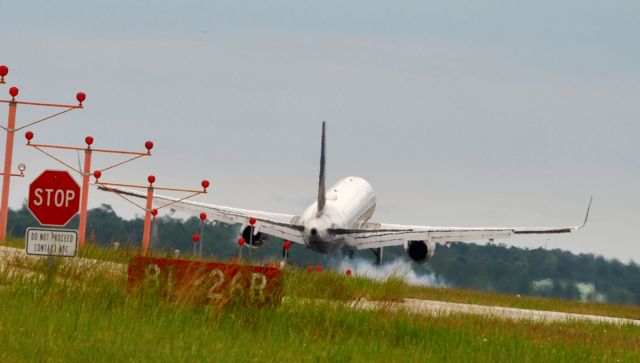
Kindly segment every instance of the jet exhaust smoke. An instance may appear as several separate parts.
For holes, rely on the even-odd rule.
[[[337,261],[335,268],[339,271],[344,271],[351,269],[354,275],[368,278],[378,281],[384,281],[391,277],[398,277],[404,280],[407,284],[421,286],[429,286],[446,287],[447,285],[445,281],[434,273],[421,274],[415,271],[410,262],[399,258],[385,263],[379,266],[372,261],[360,258],[349,259],[345,258]]]

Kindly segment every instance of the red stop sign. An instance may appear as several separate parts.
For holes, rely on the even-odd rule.
[[[72,217],[79,211],[80,197],[80,188],[73,178],[65,171],[46,170],[31,183],[29,188],[28,207],[31,212],[41,225],[65,226]]]

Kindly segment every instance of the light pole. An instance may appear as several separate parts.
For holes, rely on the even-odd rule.
[[[79,92],[75,95],[79,105],[54,104],[20,101],[15,100],[19,93],[19,89],[15,86],[8,89],[12,100],[0,100],[0,103],[8,103],[9,107],[7,127],[1,126],[0,127],[6,131],[5,156],[3,175],[2,195],[0,201],[0,242],[5,241],[6,237],[8,206],[10,188],[11,166],[15,132],[73,110],[83,108],[83,102],[86,98],[86,94]],[[37,106],[57,108],[64,108],[64,110],[39,119],[20,127],[16,127],[16,118],[17,108],[18,104],[28,106]],[[4,71],[9,72],[6,68],[0,68],[0,77]],[[0,79],[4,80],[4,75]]]
[[[206,213],[201,213],[199,216],[201,223],[200,243],[199,248],[199,257],[202,258],[202,252],[204,240],[204,229],[207,216]]]
[[[245,241],[243,237],[240,237],[237,242],[239,246],[239,260],[243,259],[242,258],[242,250],[243,246],[245,243]]]
[[[202,190],[196,190],[158,187],[152,186],[156,180],[155,176],[151,175],[147,177],[148,185],[139,185],[99,182],[98,178],[101,175],[94,172],[96,179],[96,184],[105,190],[110,191],[132,204],[141,209],[145,212],[145,217],[141,253],[144,257],[148,252],[151,226],[151,216],[155,216],[158,210],[183,201],[198,195],[207,193],[207,189],[210,184],[208,180],[201,181]],[[167,202],[166,204],[160,206],[156,209],[152,209],[153,195],[155,190],[190,193],[185,197]],[[144,207],[136,203],[123,195],[121,191],[112,187],[121,187],[143,189],[147,189],[146,200],[146,206]],[[141,193],[135,195],[142,197]]]
[[[192,239],[194,244],[194,249],[193,253],[194,259],[195,259],[197,247],[198,242],[200,239],[200,235],[196,233],[192,235]]]
[[[102,172],[109,170],[142,157],[151,155],[151,150],[153,147],[153,142],[149,141],[145,142],[146,152],[140,152],[117,150],[99,149],[91,148],[94,141],[93,136],[87,136],[84,141],[87,147],[79,147],[39,144],[31,143],[34,136],[34,132],[28,131],[24,134],[27,141],[27,146],[32,147],[77,173],[82,176],[81,200],[78,237],[78,242],[81,248],[84,245],[86,237],[86,229],[89,185],[91,173],[92,155],[95,153],[104,153],[124,155],[130,156],[129,158],[110,166],[94,171],[93,175],[98,179],[102,176]],[[85,154],[83,170],[76,169],[69,164],[56,157],[43,149],[55,149],[79,151],[84,151]],[[79,98],[84,100],[84,96]]]

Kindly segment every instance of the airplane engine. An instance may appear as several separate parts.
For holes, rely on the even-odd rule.
[[[260,232],[254,233],[251,237],[252,231],[252,226],[246,226],[242,232],[242,236],[246,243],[249,247],[258,248],[262,247],[267,240],[269,235]]]
[[[435,246],[433,242],[429,241],[408,241],[405,245],[405,249],[410,258],[415,262],[419,264],[422,264],[426,262],[434,255],[435,251]]]

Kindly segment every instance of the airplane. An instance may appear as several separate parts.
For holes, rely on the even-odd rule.
[[[590,199],[584,222],[580,225],[565,227],[444,227],[392,224],[370,222],[376,206],[376,199],[373,188],[365,179],[355,176],[349,176],[340,180],[330,188],[325,188],[326,170],[326,122],[322,122],[322,127],[319,184],[316,201],[300,214],[295,215],[243,209],[189,201],[161,195],[154,195],[154,204],[163,204],[172,203],[172,209],[197,215],[206,211],[207,219],[227,224],[240,224],[242,236],[250,247],[259,248],[266,242],[269,235],[303,245],[315,252],[326,255],[340,250],[352,258],[355,250],[370,249],[374,254],[378,264],[383,262],[383,247],[396,246],[403,246],[411,260],[419,264],[427,262],[435,254],[435,245],[457,242],[488,240],[492,241],[497,238],[506,238],[515,235],[569,233],[583,228],[587,222],[592,199]],[[124,188],[108,188],[118,193],[146,199],[146,194]]]

